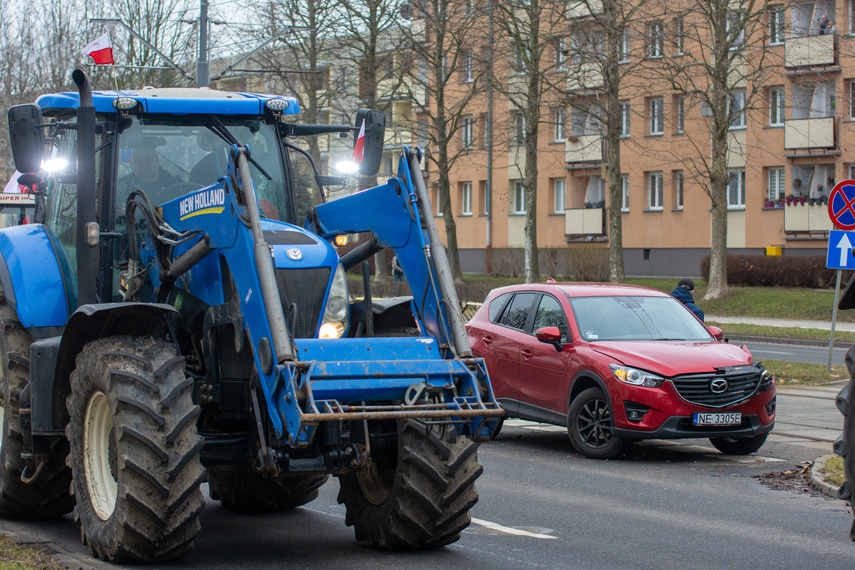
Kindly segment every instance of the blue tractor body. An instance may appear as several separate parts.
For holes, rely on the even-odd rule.
[[[27,357],[32,366],[12,390],[20,409],[5,409],[23,439],[0,450],[18,469],[0,471],[0,488],[37,484],[42,473],[73,479],[76,501],[58,493],[50,508],[19,509],[0,500],[0,515],[48,516],[75,508],[94,553],[108,560],[160,560],[179,556],[192,546],[199,481],[207,479],[213,497],[236,510],[277,510],[307,503],[330,474],[340,477],[342,501],[359,540],[377,548],[422,548],[452,543],[467,524],[480,468],[473,450],[496,432],[502,411],[496,404],[483,362],[470,353],[443,249],[436,236],[415,149],[402,152],[397,175],[385,183],[327,203],[323,198],[323,182],[310,156],[295,144],[301,137],[355,131],[354,126],[296,125],[288,117],[300,111],[295,100],[271,96],[183,89],[91,93],[84,76],[75,74],[81,92],[46,95],[10,119],[13,142],[48,131],[45,162],[61,160],[59,172],[39,172],[35,184],[45,212],[42,223],[0,230],[0,280],[5,294],[5,337],[29,349],[29,355],[12,354],[7,340],[3,360]],[[394,249],[414,297],[373,300],[366,260],[382,248]],[[351,302],[345,270],[363,268],[363,299]],[[140,518],[136,533],[122,535],[116,512],[125,508]],[[362,244],[344,255],[332,244],[337,236],[367,236]],[[145,458],[164,467],[139,480]],[[120,538],[99,543],[105,525]],[[424,466],[443,474],[440,482],[425,476]],[[413,493],[430,497],[429,505],[416,506]],[[177,539],[162,535],[175,525],[183,529]],[[150,486],[166,498],[152,503]],[[66,456],[70,456],[71,472],[62,471]],[[25,331],[7,324],[15,316]],[[370,124],[383,115],[361,115]],[[156,165],[145,173],[145,159]]]

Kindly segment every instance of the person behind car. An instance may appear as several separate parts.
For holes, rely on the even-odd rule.
[[[694,288],[694,283],[692,279],[688,278],[682,278],[677,287],[669,294],[673,297],[685,305],[689,309],[703,322],[704,320],[704,312],[695,304],[693,296]]]

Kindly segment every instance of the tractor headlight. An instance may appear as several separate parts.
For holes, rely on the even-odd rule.
[[[345,332],[349,324],[348,313],[348,294],[347,283],[345,273],[340,262],[334,275],[323,318],[323,322],[320,329],[319,337],[323,339],[340,338]]]
[[[645,371],[615,364],[610,364],[611,371],[616,378],[620,381],[628,384],[654,388],[658,388],[664,382],[663,378]]]

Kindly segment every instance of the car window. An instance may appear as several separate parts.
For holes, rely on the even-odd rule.
[[[561,332],[562,342],[569,342],[569,330],[564,313],[559,301],[550,295],[544,294],[541,298],[534,320],[534,331],[546,327],[558,327]]]
[[[617,296],[613,297],[584,297],[572,299],[571,304],[582,338],[587,341],[624,340],[675,340],[708,341],[713,339],[708,330],[678,301],[670,297],[642,297]]]
[[[517,293],[504,311],[499,321],[500,324],[513,328],[521,330],[525,330],[525,326],[535,297],[535,293]]]
[[[488,313],[488,318],[491,323],[496,323],[502,313],[502,310],[513,293],[506,293],[499,296],[489,302]]]

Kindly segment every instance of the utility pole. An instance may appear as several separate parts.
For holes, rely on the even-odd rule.
[[[208,0],[200,0],[199,37],[199,54],[197,64],[196,82],[198,87],[208,87],[210,83],[210,74],[208,54],[208,33],[209,29],[208,8],[209,4]]]

